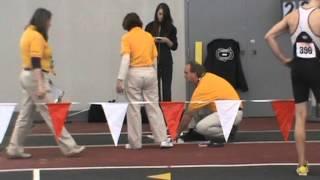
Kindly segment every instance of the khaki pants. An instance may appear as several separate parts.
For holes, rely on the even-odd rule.
[[[198,122],[195,130],[199,133],[205,136],[205,137],[209,139],[213,138],[220,137],[224,136],[218,114],[217,112],[214,112]],[[238,111],[234,125],[239,125],[242,120],[243,116],[243,111]]]
[[[145,105],[146,110],[150,125],[152,133],[153,133],[155,142],[159,143],[166,140],[167,136],[167,131],[162,112],[158,103],[153,103],[159,101],[158,92],[158,87],[156,70],[152,67],[148,67],[144,68],[130,68],[127,79],[126,88],[126,92],[127,98],[129,102],[143,101],[152,102]],[[142,148],[142,124],[141,115],[140,111],[141,105],[137,104],[129,104],[127,114],[128,136],[129,145],[133,148]]]
[[[37,82],[34,78],[32,71],[22,71],[20,75],[20,84],[21,82],[23,97],[22,95],[21,109],[15,125],[7,151],[11,153],[11,154],[15,154],[24,152],[24,148],[23,146],[26,138],[31,131],[33,122],[32,115],[35,110],[39,111],[45,122],[48,126],[52,133],[54,133],[54,131],[50,115],[49,114],[47,106],[45,103],[53,102],[53,99],[50,90],[48,75],[44,72],[44,80],[48,89],[48,93],[47,93],[45,98],[39,99],[35,94],[37,90]],[[67,154],[73,151],[78,146],[72,137],[65,128],[63,128],[61,138],[58,139],[57,142],[63,154]]]

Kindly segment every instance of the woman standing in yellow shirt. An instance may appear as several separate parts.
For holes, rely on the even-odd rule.
[[[26,138],[32,127],[32,115],[34,111],[38,110],[52,132],[54,132],[52,121],[47,108],[46,103],[52,103],[53,99],[49,82],[49,73],[53,72],[52,57],[52,51],[48,43],[48,31],[51,24],[51,12],[43,8],[39,8],[35,12],[29,24],[23,33],[20,42],[20,47],[22,59],[22,71],[20,75],[20,80],[23,96],[21,104],[21,109],[8,147],[6,152],[9,158],[31,158],[31,154],[25,153],[23,146]],[[84,150],[84,146],[78,146],[66,129],[63,129],[61,137],[56,140],[63,154],[67,156],[72,156],[77,155]]]
[[[129,144],[125,147],[128,149],[138,149],[142,148],[142,126],[140,110],[141,105],[132,103],[139,101],[146,101],[151,103],[145,104],[146,110],[153,134],[156,142],[159,143],[162,148],[168,148],[173,146],[172,142],[167,139],[167,131],[162,113],[158,103],[159,101],[157,82],[157,73],[156,68],[157,50],[152,35],[146,32],[142,28],[142,23],[139,17],[136,13],[129,13],[124,19],[123,24],[123,28],[129,32],[122,36],[121,47],[121,51],[122,59],[117,84],[117,92],[122,93],[125,89],[127,98],[130,103],[127,114],[128,132],[128,138]],[[126,86],[124,86],[124,80],[126,80]]]

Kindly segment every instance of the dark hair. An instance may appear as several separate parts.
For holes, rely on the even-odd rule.
[[[189,63],[186,64],[189,65],[190,65],[190,72],[196,73],[197,77],[199,77],[199,78],[203,76],[206,72],[206,71],[205,67],[197,63],[193,62],[189,62]]]
[[[136,13],[132,12],[133,13],[128,13],[125,17],[123,21],[122,25],[125,30],[129,31],[133,28],[135,27],[139,27],[142,28],[143,24],[141,20],[140,19],[140,18]]]
[[[43,36],[46,41],[48,40],[48,31],[47,24],[49,20],[50,20],[52,15],[50,11],[46,9],[42,8],[38,8],[34,13],[30,21],[29,25],[32,25],[36,27],[36,31],[37,31]]]
[[[165,3],[160,3],[157,7],[155,12],[154,19],[154,23],[152,33],[154,36],[158,36],[158,34],[159,26],[160,26],[167,31],[169,31],[169,29],[173,23],[173,21],[170,10],[169,6]],[[160,9],[164,10],[163,11],[163,18],[162,22],[159,22],[157,15]]]

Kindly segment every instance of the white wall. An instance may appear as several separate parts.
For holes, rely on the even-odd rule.
[[[54,51],[53,57],[56,65],[57,77],[53,78],[54,82],[60,87],[66,91],[66,98],[81,103],[81,105],[77,105],[74,109],[82,109],[88,106],[87,102],[98,101],[107,101],[116,97],[115,88],[115,83],[120,61],[119,50],[120,52],[120,40],[121,36],[124,32],[121,25],[124,15],[129,12],[137,12],[141,17],[145,25],[153,19],[155,9],[159,2],[167,2],[171,9],[175,24],[178,30],[179,50],[173,53],[174,57],[173,100],[185,100],[185,81],[183,75],[183,69],[185,61],[185,43],[184,0],[166,0],[162,1],[158,0],[10,0],[10,1],[0,1],[0,53],[1,57],[0,62],[1,73],[0,78],[1,83],[0,92],[0,102],[19,102],[21,95],[18,79],[21,63],[19,51],[19,40],[22,32],[36,8],[41,7],[48,8],[53,14],[52,27],[50,31],[50,42]]]

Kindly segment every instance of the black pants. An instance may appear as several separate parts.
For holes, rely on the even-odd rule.
[[[171,90],[173,65],[171,64],[167,64],[165,65],[158,65],[158,81],[159,97],[159,101],[171,101]],[[161,87],[161,83],[162,85],[162,90]]]

